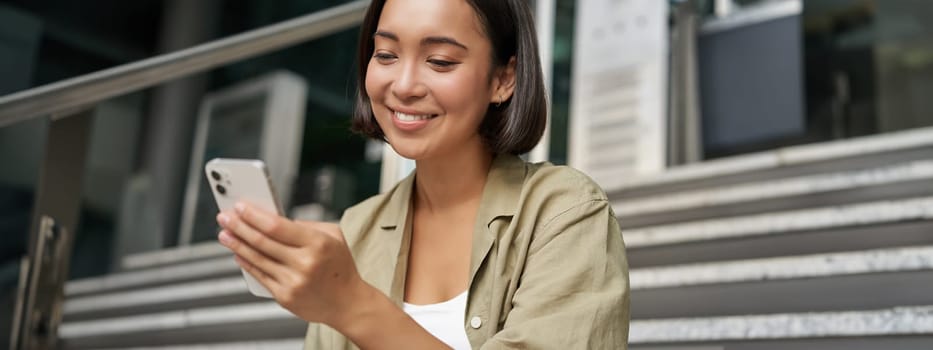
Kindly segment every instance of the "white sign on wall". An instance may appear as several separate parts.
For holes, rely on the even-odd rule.
[[[629,178],[661,172],[665,166],[668,40],[668,2],[657,0],[587,0],[577,2],[570,124],[569,155],[570,165],[585,172],[606,190],[618,188]]]

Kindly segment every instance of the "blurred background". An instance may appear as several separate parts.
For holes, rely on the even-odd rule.
[[[532,0],[551,105],[549,128],[544,141],[524,158],[574,166],[590,175],[607,191],[622,225],[631,265],[632,313],[631,349],[933,349],[933,68],[933,1],[917,0]],[[367,1],[319,0],[152,0],[120,1],[0,0],[0,289],[0,343],[15,348],[299,349],[306,325],[268,301],[250,296],[229,254],[215,242],[214,206],[202,168],[213,157],[261,158],[267,162],[279,198],[292,218],[334,221],[348,207],[391,186],[415,167],[381,144],[348,132],[354,97],[356,40]]]

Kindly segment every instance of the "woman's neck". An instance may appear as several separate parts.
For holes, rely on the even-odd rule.
[[[483,147],[468,147],[464,150],[442,157],[417,161],[415,184],[415,203],[416,209],[432,212],[445,211],[470,202],[479,202],[494,155]]]

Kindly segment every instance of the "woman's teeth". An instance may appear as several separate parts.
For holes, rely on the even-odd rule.
[[[396,118],[401,121],[412,122],[410,121],[415,121],[426,120],[431,118],[431,115],[411,115],[399,112],[395,112]]]

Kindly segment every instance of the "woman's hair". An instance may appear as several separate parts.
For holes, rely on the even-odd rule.
[[[520,154],[528,152],[538,143],[545,129],[547,113],[547,100],[538,53],[536,33],[531,12],[525,0],[465,0],[471,5],[492,45],[492,73],[496,68],[505,67],[513,56],[516,60],[515,73],[515,87],[511,97],[499,105],[490,104],[479,130],[487,147],[494,153]],[[374,118],[371,103],[364,86],[369,62],[374,52],[374,34],[386,0],[373,0],[361,26],[357,60],[358,69],[357,82],[357,94],[351,130],[373,138],[384,140],[385,135]]]

